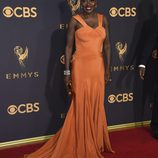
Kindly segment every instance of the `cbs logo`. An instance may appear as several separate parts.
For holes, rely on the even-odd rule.
[[[112,7],[109,12],[112,17],[117,17],[115,16],[124,17],[135,17],[136,15],[136,8],[135,7],[129,8],[131,7],[119,7],[121,8]]]
[[[39,103],[37,102],[35,103],[33,103],[21,104],[17,106],[18,105],[10,105],[7,110],[8,114],[13,115],[15,115],[17,113],[24,114],[25,113],[29,113],[38,112],[40,110],[39,105]]]
[[[118,102],[116,103],[129,102],[133,101],[133,93],[124,93],[122,94],[116,94],[118,95],[111,94],[108,98],[108,102],[112,104],[113,103]]]
[[[14,16],[18,18],[33,18],[37,17],[37,8],[33,7],[29,8],[30,7],[19,7],[11,8],[10,6],[6,6],[3,10],[3,15],[8,18],[10,18]]]

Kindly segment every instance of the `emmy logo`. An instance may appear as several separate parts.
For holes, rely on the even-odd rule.
[[[65,62],[65,55],[64,54],[60,57],[60,61],[62,65],[63,64],[64,66]],[[73,54],[72,57],[70,61],[71,64],[73,59]]]
[[[62,55],[60,58],[60,62],[63,64],[65,64],[65,55]]]
[[[75,15],[75,12],[79,9],[80,5],[80,0],[67,0],[68,3],[71,9],[73,15],[74,13]]]
[[[26,47],[24,52],[23,48],[21,46],[17,46],[14,48],[14,52],[17,57],[18,60],[20,65],[23,67],[25,67],[24,61],[25,63],[25,61],[28,57],[28,48]]]
[[[117,42],[115,46],[119,56],[120,61],[123,63],[124,62],[124,58],[126,54],[127,50],[127,43],[124,44],[124,46],[121,42]]]

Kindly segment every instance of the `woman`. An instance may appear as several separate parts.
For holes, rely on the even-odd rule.
[[[108,31],[106,18],[99,14],[94,11],[97,6],[97,0],[81,0],[82,13],[78,15],[72,17],[69,24],[65,57],[65,63],[66,69],[64,72],[67,89],[72,95],[72,101],[63,126],[44,146],[35,152],[29,155],[27,158],[103,158],[100,152],[113,152],[110,143],[107,129],[106,120],[104,109],[104,94],[105,80],[108,81],[110,77],[110,48]],[[72,58],[72,51],[74,39],[76,43],[76,50]],[[105,53],[106,61],[106,68],[104,71],[104,63],[102,49]],[[70,70],[70,60],[72,63],[72,73]]]

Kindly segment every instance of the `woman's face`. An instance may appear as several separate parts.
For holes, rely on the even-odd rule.
[[[93,12],[97,5],[97,0],[81,0],[81,4],[82,8],[85,13],[89,14]]]

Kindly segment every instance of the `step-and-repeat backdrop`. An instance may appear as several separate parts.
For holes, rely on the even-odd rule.
[[[13,0],[15,1],[6,0],[0,2],[0,90],[0,143],[9,141],[46,135],[55,133],[62,125],[67,111],[69,107],[70,99],[65,90],[63,79],[63,72],[64,68],[63,61],[63,57],[65,46],[67,26],[72,14],[69,6],[66,0],[32,0],[28,1],[24,0]],[[154,1],[148,0],[98,0],[98,11],[106,16],[110,24],[112,55],[112,64],[111,68],[112,76],[112,82],[108,83],[106,90],[105,103],[105,107],[107,115],[108,125],[116,125],[149,120],[151,115],[151,110],[148,101],[148,94],[143,92],[143,83],[139,79],[136,73],[137,69],[136,62],[137,56],[139,56],[143,41],[147,36],[147,30],[142,33],[144,23],[154,14],[155,10]]]

